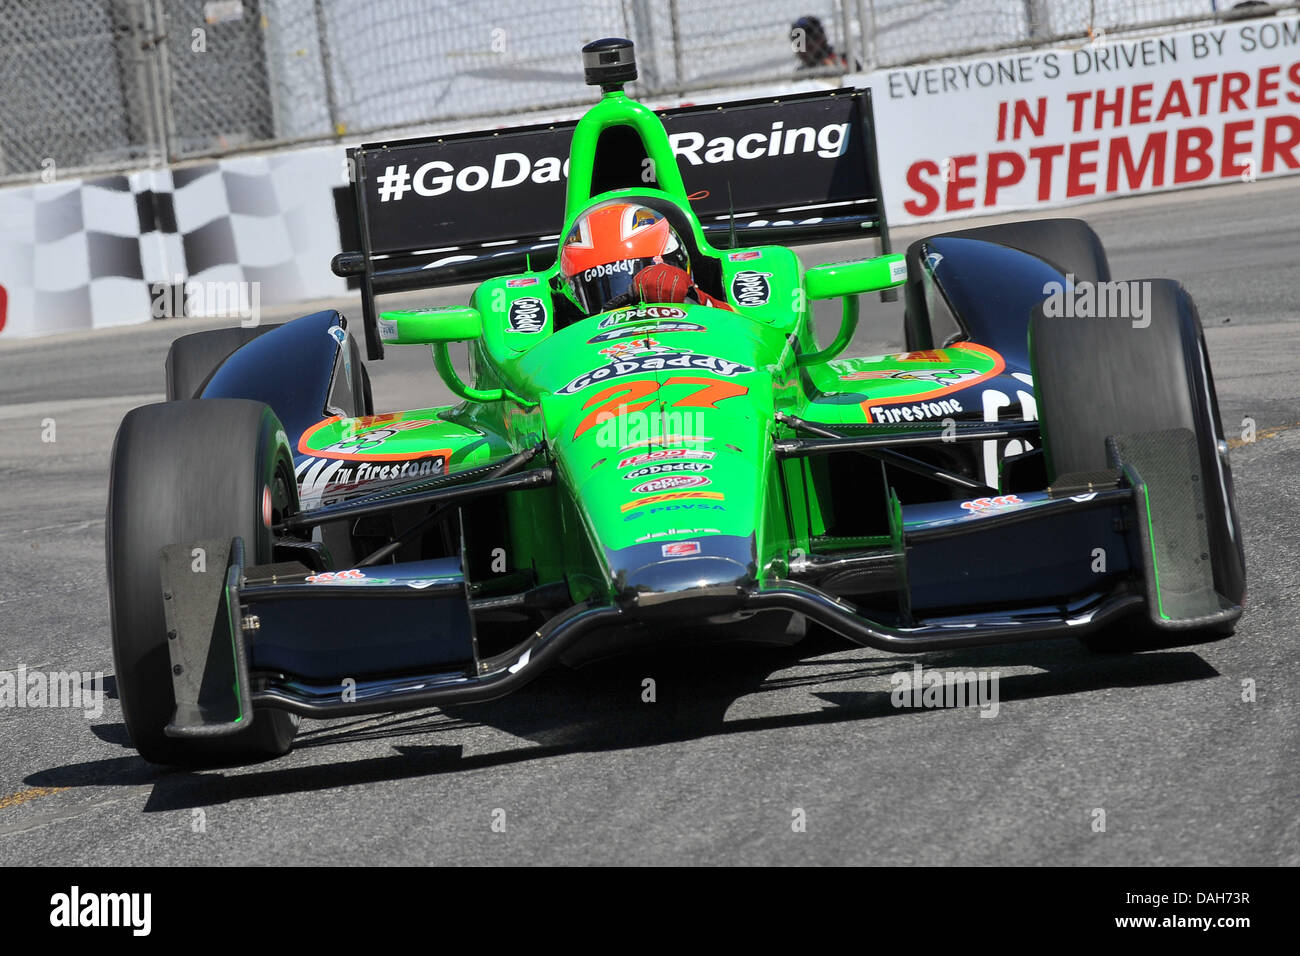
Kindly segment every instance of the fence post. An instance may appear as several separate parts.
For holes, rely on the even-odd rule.
[[[866,0],[866,12],[864,12],[863,0],[856,0],[858,16],[862,54],[861,66],[864,73],[875,69],[878,64],[876,45],[876,23],[874,7],[874,0]]]
[[[674,70],[674,89],[681,90],[685,84],[683,75],[678,6],[678,0],[670,0],[670,15],[672,39]]]
[[[1025,0],[1024,4],[1027,24],[1027,34],[1029,40],[1038,40],[1051,34],[1049,18],[1045,0]]]
[[[323,0],[313,0],[313,4],[323,77],[330,128],[336,138],[344,135],[345,129],[341,127],[339,118],[336,93],[333,74],[328,27],[323,6]]]
[[[135,125],[139,130],[147,155],[147,165],[156,166],[166,162],[168,151],[159,60],[163,29],[157,21],[152,5],[155,0],[122,0],[118,9],[125,27],[118,43],[122,65],[123,104],[129,129]]]
[[[163,0],[139,0],[142,10],[142,19],[147,35],[147,48],[152,55],[148,63],[149,86],[156,119],[156,137],[163,163],[174,162],[180,158],[176,143],[176,135],[171,98],[171,81],[166,40],[169,26]]]
[[[653,13],[646,0],[631,0],[622,4],[625,24],[628,20],[628,7],[632,8],[630,18],[633,36],[641,54],[637,57],[639,74],[637,88],[641,97],[659,93],[665,86],[660,70],[653,28]]]
[[[851,28],[851,20],[849,6],[850,0],[839,0],[840,14],[840,27],[843,51],[846,65],[846,72],[853,72],[856,58]]]

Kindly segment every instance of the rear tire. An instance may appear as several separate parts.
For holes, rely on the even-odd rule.
[[[185,335],[172,342],[165,363],[168,402],[196,398],[213,374],[229,356],[239,348],[279,325],[259,325],[251,328],[239,327],[217,329]]]
[[[1239,606],[1245,596],[1245,564],[1231,476],[1212,373],[1197,309],[1182,286],[1171,280],[1143,280],[1149,291],[1149,327],[1134,327],[1132,318],[1047,318],[1038,307],[1030,320],[1030,354],[1049,482],[1065,474],[1107,469],[1106,437],[1177,428],[1188,428],[1195,434],[1206,492],[1206,516],[1216,591]],[[1174,637],[1152,626],[1126,638],[1104,632],[1083,639],[1088,646],[1106,650],[1192,643],[1208,634],[1193,632]],[[1231,633],[1231,625],[1213,633]]]
[[[106,548],[116,680],[125,722],[134,745],[144,759],[160,764],[204,764],[247,761],[284,754],[290,749],[298,719],[285,711],[258,710],[248,730],[212,741],[166,737],[163,728],[171,719],[175,705],[163,607],[159,551],[168,544],[211,538],[243,538],[248,563],[269,563],[272,559],[272,534],[262,519],[263,488],[271,489],[274,521],[298,508],[291,454],[280,422],[268,406],[244,399],[212,399],[147,405],[128,412],[119,429],[113,448],[106,527]]]

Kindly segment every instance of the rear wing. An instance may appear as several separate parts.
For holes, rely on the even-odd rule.
[[[382,358],[374,298],[380,294],[464,283],[552,265],[564,218],[569,150],[576,122],[363,144],[348,151],[355,231],[341,224],[341,233],[359,236],[360,249],[341,252],[332,263],[334,273],[359,279],[369,359]],[[659,112],[695,214],[712,246],[812,243],[845,238],[878,238],[882,254],[891,251],[881,187],[870,90],[848,89],[680,108]],[[658,187],[653,167],[635,131],[614,126],[600,136],[591,193],[625,187]]]

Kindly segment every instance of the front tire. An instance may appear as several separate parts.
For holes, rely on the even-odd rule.
[[[1193,432],[1205,485],[1206,519],[1216,591],[1238,606],[1245,596],[1245,563],[1232,479],[1210,364],[1197,309],[1184,288],[1173,280],[1142,280],[1147,295],[1149,326],[1135,325],[1133,318],[1048,318],[1038,307],[1030,321],[1030,353],[1049,481],[1067,474],[1107,469],[1106,437],[1185,427]],[[1083,639],[1087,645],[1102,651],[1168,644],[1169,634],[1143,628],[1136,642],[1105,632]],[[1210,632],[1183,632],[1177,643],[1190,643],[1231,632],[1229,626]]]
[[[277,325],[260,326],[223,328],[188,334],[175,339],[170,346],[165,362],[167,400],[174,401],[196,398],[218,368],[237,350],[257,337],[278,327]]]
[[[199,764],[248,761],[287,753],[298,725],[295,717],[283,711],[259,710],[247,731],[214,740],[171,739],[163,731],[175,709],[160,576],[160,550],[166,545],[203,539],[243,537],[248,563],[269,563],[272,559],[272,533],[263,520],[263,489],[269,490],[274,511],[283,516],[298,507],[291,455],[282,424],[268,406],[246,399],[214,399],[170,402],[134,408],[122,421],[113,447],[106,526],[106,548],[116,680],[125,722],[134,745],[144,759],[160,764]]]
[[[927,300],[922,253],[927,242],[937,239],[966,239],[997,244],[1035,256],[1062,273],[1074,275],[1075,281],[1103,282],[1111,279],[1110,266],[1101,240],[1087,223],[1078,219],[1056,218],[1018,221],[958,230],[927,237],[912,243],[907,250],[908,281],[905,287],[905,334],[908,351],[917,351],[936,348]]]

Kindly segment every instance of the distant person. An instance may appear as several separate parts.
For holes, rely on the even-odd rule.
[[[801,71],[832,67],[846,70],[850,69],[850,63],[844,54],[836,52],[830,43],[823,25],[817,17],[809,15],[801,17],[793,22],[790,29],[790,40],[792,49],[798,61],[797,70]],[[851,65],[854,70],[862,69],[856,61]]]

